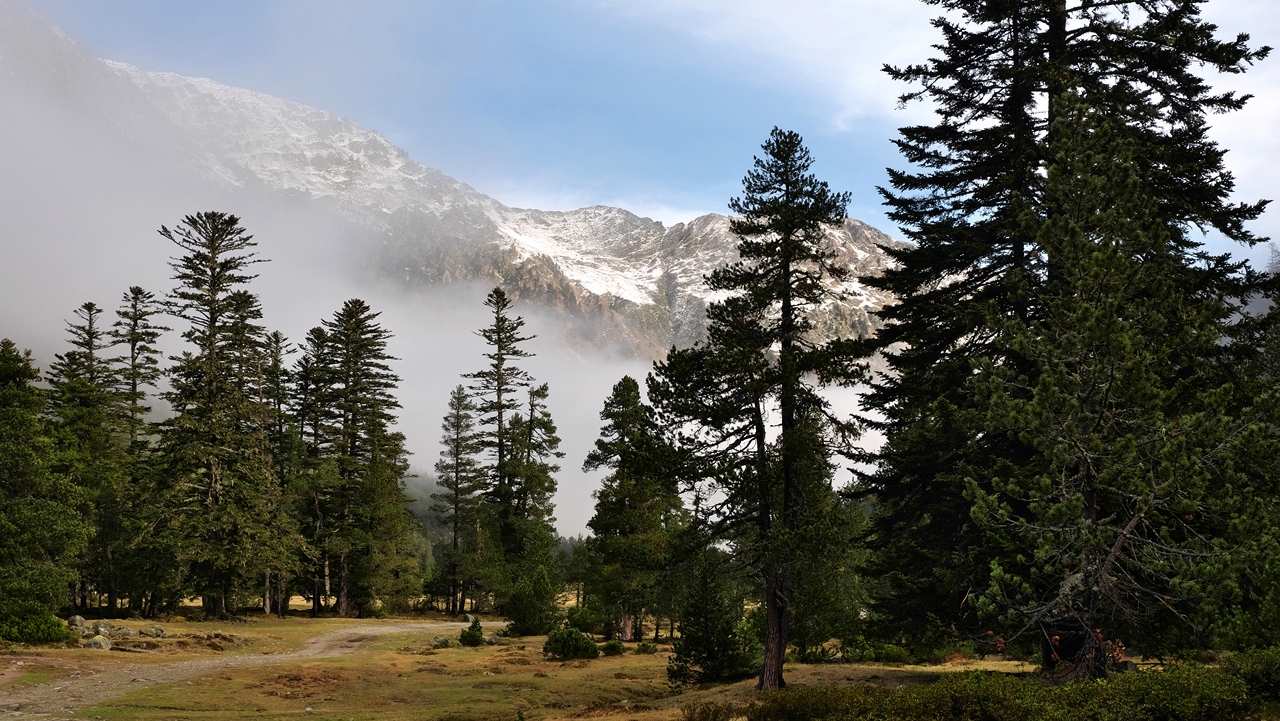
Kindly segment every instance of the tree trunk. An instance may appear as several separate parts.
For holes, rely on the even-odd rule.
[[[621,615],[621,630],[620,635],[622,641],[632,641],[632,629],[633,619],[632,615],[628,609],[624,608]]]
[[[764,661],[758,686],[759,690],[773,690],[785,687],[785,681],[783,677],[787,633],[789,591],[786,574],[772,567],[765,574],[766,623],[764,645]]]
[[[339,571],[337,601],[337,614],[340,616],[346,616],[349,612],[349,593],[348,578],[347,557],[344,553],[339,560]]]

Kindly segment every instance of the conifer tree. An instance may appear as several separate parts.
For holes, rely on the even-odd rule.
[[[991,3],[974,0],[927,0],[951,13],[935,21],[945,37],[937,56],[921,64],[885,70],[894,78],[917,85],[902,100],[927,99],[937,105],[937,123],[903,128],[897,145],[915,171],[890,171],[891,188],[881,191],[913,247],[888,251],[897,264],[870,284],[893,293],[899,302],[881,312],[886,321],[873,346],[886,357],[891,372],[878,376],[864,406],[876,416],[868,420],[887,436],[883,448],[863,459],[874,467],[863,488],[876,503],[874,574],[883,576],[892,590],[880,603],[898,633],[919,641],[936,625],[980,632],[974,589],[989,587],[992,559],[973,513],[974,490],[966,480],[1002,477],[1005,465],[1024,469],[1047,460],[1037,438],[1009,426],[989,427],[985,380],[974,381],[975,367],[1004,368],[1037,388],[1041,366],[1007,336],[1009,322],[1022,327],[1047,317],[1044,288],[1062,269],[1051,263],[1036,238],[1064,212],[1047,190],[1048,167],[1055,155],[1054,135],[1069,93],[1115,123],[1113,134],[1144,162],[1142,182],[1170,238],[1168,251],[1182,289],[1208,297],[1246,299],[1257,294],[1256,279],[1238,265],[1203,254],[1188,227],[1212,228],[1245,245],[1258,241],[1245,227],[1266,205],[1229,203],[1234,181],[1222,164],[1223,151],[1208,138],[1207,114],[1239,110],[1248,96],[1214,92],[1197,73],[1199,66],[1236,74],[1267,55],[1269,48],[1251,49],[1246,34],[1222,41],[1199,13],[1200,1],[1158,3]],[[1250,334],[1255,322],[1246,315],[1221,341]],[[1228,406],[1241,409],[1253,400],[1243,384]]]
[[[525,538],[542,533],[554,535],[552,514],[554,510],[552,499],[558,487],[554,475],[560,468],[553,460],[565,456],[559,449],[560,443],[556,426],[546,405],[550,387],[546,383],[527,389],[527,401],[523,413],[514,414],[511,419],[512,486],[517,518],[526,525]]]
[[[519,389],[529,386],[532,380],[528,372],[513,364],[519,359],[531,357],[531,353],[521,348],[520,344],[531,340],[534,336],[522,336],[523,318],[509,315],[513,304],[501,288],[493,288],[484,303],[493,313],[493,324],[477,332],[490,348],[484,355],[489,362],[488,368],[463,376],[473,382],[469,390],[478,400],[481,431],[480,443],[489,455],[491,461],[486,469],[489,478],[484,497],[496,520],[499,543],[505,556],[510,560],[521,552],[519,520],[516,514],[516,496],[511,426],[513,417],[521,407]]]
[[[302,353],[291,373],[292,380],[290,409],[309,457],[313,459],[328,453],[333,437],[331,426],[332,388],[334,383],[330,356],[331,348],[324,327],[314,327],[308,333],[301,349]]]
[[[330,382],[326,393],[330,405],[317,411],[328,416],[332,431],[331,455],[342,483],[331,495],[328,516],[334,533],[331,543],[337,586],[336,592],[337,612],[343,616],[351,611],[351,574],[358,564],[366,578],[383,571],[369,556],[377,539],[383,549],[397,548],[406,527],[401,522],[374,529],[363,522],[373,513],[397,516],[395,511],[371,508],[368,503],[386,503],[390,493],[372,493],[371,485],[386,484],[386,478],[394,478],[400,512],[408,515],[402,484],[408,468],[403,435],[390,429],[395,421],[394,411],[400,407],[393,393],[400,380],[388,364],[395,360],[385,348],[392,333],[377,323],[378,315],[361,299],[349,299],[323,326],[329,364],[322,375]],[[382,561],[396,565],[401,563],[393,554],[378,557]],[[370,472],[376,454],[380,465],[376,475]],[[400,520],[411,524],[410,515]]]
[[[388,364],[396,359],[386,352],[391,333],[377,322],[379,315],[360,299],[350,299],[329,319],[308,333],[299,359],[290,373],[292,394],[289,406],[299,442],[304,449],[291,487],[303,519],[302,525],[311,550],[313,615],[322,611],[324,597],[335,596],[337,613],[344,616],[355,608],[361,615],[407,597],[409,587],[421,583],[417,569],[422,551],[402,483],[408,468],[403,435],[393,429],[399,404],[394,395],[399,379]]]
[[[21,352],[11,340],[0,340],[0,638],[11,641],[40,642],[59,640],[66,635],[61,623],[51,614],[65,603],[68,588],[76,579],[75,567],[91,530],[82,520],[80,506],[85,502],[84,491],[64,475],[52,471],[54,447],[43,417],[46,400],[34,383],[40,378],[28,352]]]
[[[67,322],[72,350],[55,356],[48,377],[51,387],[49,410],[56,421],[58,454],[57,471],[68,476],[87,493],[91,504],[83,511],[95,534],[82,565],[82,581],[107,594],[109,608],[114,612],[120,595],[119,558],[122,523],[122,505],[126,482],[128,432],[117,359],[106,355],[113,341],[102,321],[102,309],[90,301],[74,310],[79,322]],[[84,585],[80,594],[82,599],[88,589]]]
[[[156,459],[151,446],[151,425],[146,419],[152,409],[148,395],[156,392],[162,373],[160,352],[157,345],[162,335],[171,329],[157,323],[157,317],[165,311],[155,295],[138,286],[131,286],[122,296],[110,333],[115,345],[121,349],[120,369],[121,392],[127,411],[128,457],[119,500],[122,509],[115,565],[120,568],[122,592],[128,596],[131,611],[153,615],[158,611],[162,596],[173,596],[176,591],[172,544],[162,534],[165,500],[154,484],[152,465]]]
[[[449,596],[447,611],[452,614],[461,613],[465,606],[468,575],[474,562],[478,516],[479,493],[484,487],[484,475],[476,457],[481,450],[476,424],[476,405],[464,386],[459,385],[450,394],[448,409],[442,424],[441,453],[435,467],[437,483],[444,490],[430,495],[434,502],[430,509],[449,532],[448,548],[444,550],[443,560],[448,578]]]
[[[234,609],[227,604],[240,592],[256,582],[287,545],[280,542],[290,531],[281,527],[280,486],[274,475],[265,424],[268,412],[256,389],[261,330],[255,323],[260,314],[255,298],[243,288],[253,277],[248,271],[259,260],[252,249],[256,245],[234,215],[207,212],[185,217],[175,229],[161,227],[161,235],[178,246],[182,254],[171,262],[179,286],[169,295],[174,314],[190,325],[182,335],[192,349],[177,357],[169,372],[172,388],[166,395],[176,415],[164,425],[161,443],[171,484],[175,535],[182,540],[179,556],[189,570],[192,588],[206,599],[206,613],[225,619]]]
[[[747,516],[755,519],[754,537],[766,608],[764,665],[760,674],[761,689],[783,687],[782,667],[786,651],[795,548],[788,539],[804,524],[806,485],[826,482],[819,476],[802,477],[801,466],[817,441],[819,455],[828,455],[835,438],[822,439],[799,430],[802,416],[823,413],[826,405],[814,388],[830,383],[849,384],[860,378],[861,370],[851,359],[849,340],[814,341],[812,315],[824,302],[839,297],[839,283],[848,278],[848,270],[835,264],[831,249],[823,243],[827,226],[843,221],[849,194],[834,193],[810,172],[813,160],[798,134],[775,128],[744,182],[744,197],[731,200],[730,207],[742,216],[730,225],[739,238],[739,261],[708,275],[709,286],[733,295],[709,309],[709,339],[706,344],[657,366],[660,381],[650,396],[667,405],[677,419],[700,426],[694,444],[718,449],[715,455],[740,459],[718,469],[710,478],[713,488],[730,500],[724,522],[731,527]],[[767,448],[767,413],[777,408],[779,435],[776,450]],[[716,416],[740,419],[727,425]],[[710,403],[725,404],[712,413]],[[698,399],[691,404],[680,396]]]
[[[1021,435],[1037,452],[1028,464],[1006,462],[966,480],[976,522],[985,533],[991,572],[987,591],[977,596],[979,613],[1015,634],[1055,639],[1045,650],[1047,668],[1066,661],[1072,673],[1103,677],[1122,643],[1152,653],[1211,640],[1195,637],[1199,605],[1230,576],[1221,569],[1228,548],[1249,540],[1231,529],[1239,516],[1275,519],[1277,461],[1280,445],[1271,431],[1274,410],[1267,401],[1236,413],[1218,383],[1219,342],[1234,310],[1225,298],[1189,293],[1178,285],[1189,275],[1178,254],[1178,242],[1136,166],[1130,143],[1092,110],[1072,103],[1065,95],[1054,131],[1055,162],[1050,166],[1045,198],[1056,208],[1034,244],[1052,270],[1035,298],[1042,312],[1031,322],[1008,319],[997,342],[1029,361],[1035,376],[1010,367],[980,366],[975,386],[989,409],[986,425],[992,432]]]
[[[670,536],[680,528],[682,507],[672,466],[672,452],[663,441],[653,411],[641,400],[639,383],[625,375],[614,387],[599,416],[605,423],[583,466],[584,472],[606,467],[612,470],[595,493],[595,511],[588,525],[593,533],[590,543],[599,566],[587,581],[589,590],[620,611],[622,640],[635,640],[632,621],[635,612],[655,604],[659,584],[673,562]]]
[[[131,446],[137,446],[141,441],[142,430],[146,427],[145,417],[152,409],[146,404],[147,388],[155,389],[161,376],[160,353],[156,346],[162,334],[171,330],[155,323],[152,319],[163,313],[163,309],[153,294],[138,286],[131,286],[122,298],[120,307],[116,310],[117,320],[113,323],[111,334],[114,344],[124,349],[120,374],[129,414],[129,433]]]

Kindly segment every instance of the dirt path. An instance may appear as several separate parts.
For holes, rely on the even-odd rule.
[[[0,690],[0,711],[7,716],[46,716],[70,712],[128,694],[139,688],[174,682],[228,668],[241,668],[347,655],[355,651],[361,643],[381,635],[406,632],[454,630],[467,627],[465,623],[399,623],[393,624],[357,626],[327,633],[309,639],[301,650],[287,653],[252,655],[230,655],[164,663],[132,663],[57,661],[48,657],[12,658],[8,660],[75,668],[71,676],[47,683]]]

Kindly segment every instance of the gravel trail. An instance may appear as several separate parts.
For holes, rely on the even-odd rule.
[[[225,669],[272,665],[304,660],[342,656],[354,652],[360,644],[377,636],[396,633],[426,631],[448,631],[467,627],[465,623],[403,623],[354,626],[313,637],[299,650],[286,653],[262,654],[239,654],[180,661],[142,664],[138,663],[60,659],[52,657],[10,657],[7,661],[53,665],[75,669],[70,677],[35,685],[26,685],[0,690],[0,714],[11,717],[48,717],[70,712],[128,694],[139,688],[175,682]]]

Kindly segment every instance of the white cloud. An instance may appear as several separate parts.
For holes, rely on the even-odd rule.
[[[920,3],[903,0],[695,0],[601,0],[597,5],[633,20],[651,23],[700,39],[726,62],[741,65],[745,72],[760,75],[773,82],[802,87],[832,103],[835,109],[830,121],[841,130],[860,117],[883,115],[893,111],[903,87],[880,72],[883,63],[898,64],[921,61],[938,34],[928,23],[938,10]]]
[[[940,13],[939,8],[908,0],[600,0],[594,5],[635,21],[650,23],[703,41],[714,62],[737,65],[771,83],[800,88],[833,108],[829,120],[834,129],[844,129],[858,118],[894,114],[896,123],[923,117],[928,109],[922,104],[913,104],[907,115],[895,110],[897,96],[905,89],[881,72],[882,65],[922,62],[934,53],[930,45],[939,39],[929,20]],[[1277,196],[1280,184],[1280,69],[1280,52],[1243,76],[1212,76],[1211,83],[1256,95],[1244,112],[1210,118],[1213,138],[1228,150],[1227,167],[1237,175],[1239,201]],[[1244,31],[1252,35],[1252,44],[1280,46],[1280,15],[1273,0],[1216,0],[1203,4],[1205,17],[1219,26],[1222,38]],[[1280,221],[1267,217],[1258,223],[1257,232],[1280,236]],[[1260,260],[1266,251],[1258,250],[1248,255]]]

